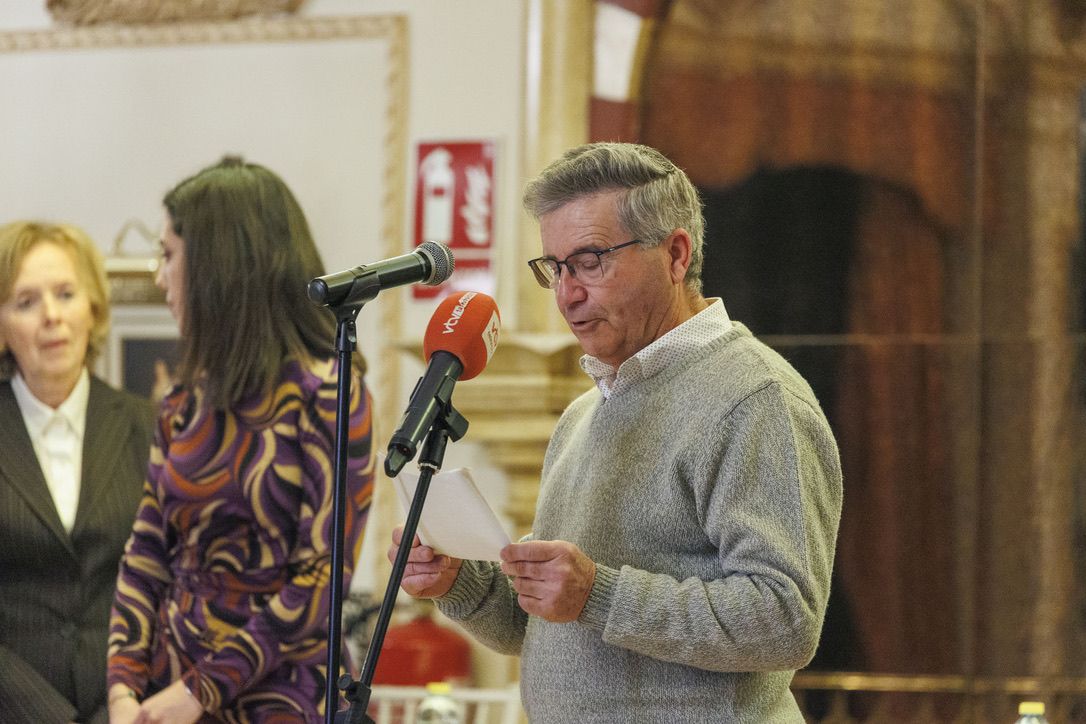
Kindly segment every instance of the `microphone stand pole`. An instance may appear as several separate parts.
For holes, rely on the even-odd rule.
[[[334,453],[333,521],[331,563],[326,695],[325,699],[326,723],[331,724],[339,703],[337,689],[330,684],[338,676],[342,643],[342,617],[344,570],[344,538],[347,497],[346,486],[352,367],[352,354],[357,344],[355,318],[362,307],[361,303],[335,309],[337,327],[335,344],[338,363],[337,398]]]
[[[327,724],[333,724],[339,702],[338,692],[332,684],[339,675],[342,641],[342,609],[344,593],[344,537],[347,496],[346,488],[352,367],[352,356],[357,340],[355,320],[364,305],[376,297],[381,288],[378,274],[372,270],[355,277],[348,293],[335,304],[323,304],[326,284],[319,278],[311,280],[307,288],[307,294],[312,302],[326,306],[335,316],[337,325],[335,343],[338,367],[336,417],[334,443],[333,529],[331,538],[330,593],[325,707]]]
[[[440,469],[449,439],[456,441],[464,436],[469,422],[449,403],[443,406],[427,436],[421,450],[419,460],[420,475],[403,530],[401,541],[392,569],[372,639],[370,643],[360,680],[354,682],[347,673],[337,683],[351,707],[347,711],[338,713],[335,718],[336,724],[375,724],[367,713],[375,670],[410,552],[432,476]]]

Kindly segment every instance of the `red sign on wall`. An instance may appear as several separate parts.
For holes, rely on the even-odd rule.
[[[438,287],[415,285],[412,291],[416,299],[444,296],[455,291],[478,291],[493,295],[495,285],[490,263],[494,225],[494,141],[466,141],[462,142],[426,142],[417,144],[414,228],[414,246],[429,240],[449,245],[455,259],[455,269],[451,279]]]

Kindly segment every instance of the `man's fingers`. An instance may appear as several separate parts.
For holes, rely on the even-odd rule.
[[[543,579],[548,569],[545,564],[535,562],[525,561],[503,562],[499,565],[504,575],[516,577],[535,579]]]
[[[413,538],[412,546],[408,556],[408,561],[428,561],[432,560],[436,557],[433,549],[426,546],[422,546],[419,538],[416,534]],[[394,562],[399,552],[400,546],[403,540],[403,527],[395,527],[392,532],[393,543],[389,548],[387,552],[387,557],[390,562]]]
[[[402,543],[403,531],[402,525],[393,529],[392,534],[392,538],[394,543],[398,544]],[[421,542],[417,534],[413,536],[412,546],[419,546]]]
[[[531,561],[545,561],[556,557],[561,551],[560,545],[554,541],[529,541],[522,543],[512,543],[503,548],[500,555],[503,562]]]
[[[422,545],[411,548],[407,560],[410,562],[425,562],[434,561],[448,556],[440,556],[436,554],[432,548]],[[390,562],[394,562],[399,552],[400,547],[396,542],[389,547],[387,555]]]
[[[417,573],[439,573],[450,568],[450,559],[445,556],[435,556],[431,559],[425,560],[418,560],[410,559],[405,569],[405,574],[414,572]]]
[[[533,599],[542,599],[548,594],[548,588],[541,582],[521,577],[517,577],[512,580],[512,584],[515,591],[522,596],[526,596]]]

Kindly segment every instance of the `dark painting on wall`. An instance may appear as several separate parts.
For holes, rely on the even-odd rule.
[[[165,364],[168,370],[175,370],[179,355],[177,338],[129,338],[122,341],[122,373],[121,384],[126,390],[143,397],[151,397],[156,383],[156,363],[160,361]]]

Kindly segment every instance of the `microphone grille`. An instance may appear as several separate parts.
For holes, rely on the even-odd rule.
[[[455,264],[451,250],[445,245],[435,241],[427,240],[417,247],[416,251],[424,256],[429,260],[431,268],[430,275],[420,283],[426,285],[436,286],[443,283],[452,275]]]

